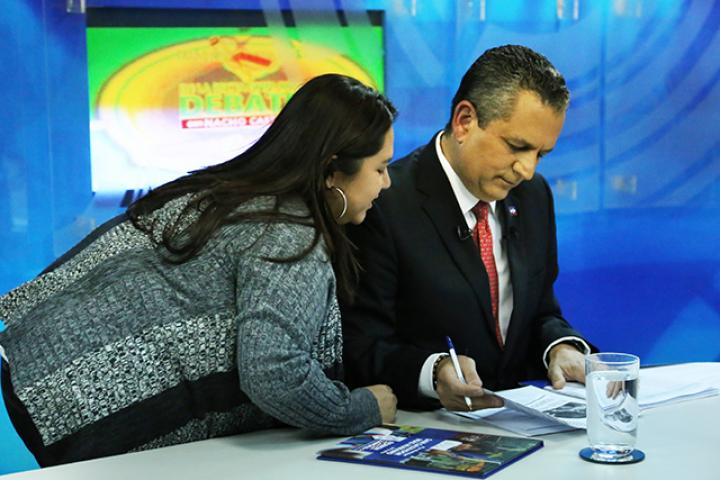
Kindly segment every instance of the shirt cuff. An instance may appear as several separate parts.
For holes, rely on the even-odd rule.
[[[418,381],[418,393],[422,396],[438,399],[439,397],[433,386],[433,366],[438,357],[445,355],[445,353],[436,353],[429,356],[425,361],[422,367]]]
[[[585,341],[579,337],[571,336],[566,336],[558,339],[551,343],[545,350],[542,357],[545,368],[547,369],[549,368],[548,361],[549,353],[551,349],[555,346],[560,343],[571,343],[578,347],[582,347],[584,350],[583,354],[587,355],[592,351]]]

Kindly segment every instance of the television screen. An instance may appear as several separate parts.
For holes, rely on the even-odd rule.
[[[142,192],[197,169],[227,160],[242,152],[260,136],[297,88],[305,81],[320,74],[333,72],[347,74],[382,91],[384,86],[384,56],[382,16],[379,12],[364,12],[366,21],[349,23],[337,12],[300,15],[285,10],[275,23],[267,21],[261,11],[188,10],[89,9],[88,14],[87,41],[88,51],[92,188],[96,195],[108,199],[126,198],[129,192]]]

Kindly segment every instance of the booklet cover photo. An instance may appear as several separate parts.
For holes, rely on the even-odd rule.
[[[342,441],[336,447],[319,452],[318,458],[322,460],[342,461],[459,475],[477,478],[485,478],[544,446],[541,440],[412,426],[386,424]]]

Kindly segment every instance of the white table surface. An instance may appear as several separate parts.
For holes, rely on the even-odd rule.
[[[340,438],[309,439],[295,429],[278,429],[210,440],[2,476],[2,480],[46,480],[121,479],[126,480],[269,479],[353,480],[358,479],[420,479],[461,478],[446,475],[372,466],[315,460],[316,452],[333,446]],[[493,475],[491,479],[571,479],[575,480],[596,479],[663,479],[720,480],[720,396],[646,410],[640,418],[637,447],[646,453],[645,461],[632,465],[601,465],[585,462],[578,457],[578,451],[587,445],[584,430],[541,436],[545,443],[544,448]],[[499,434],[512,435],[504,431],[439,411],[423,413],[400,411],[396,423]]]

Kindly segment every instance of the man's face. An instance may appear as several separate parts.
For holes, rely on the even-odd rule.
[[[518,94],[513,112],[507,120],[497,119],[490,122],[482,129],[478,124],[474,107],[467,101],[460,102],[456,108],[453,123],[453,135],[457,142],[448,159],[466,187],[478,198],[485,201],[502,200],[508,195],[509,191],[521,182],[532,178],[540,158],[553,149],[562,129],[565,118],[565,112],[559,113],[549,106],[544,104],[538,95],[529,91],[522,91]]]

